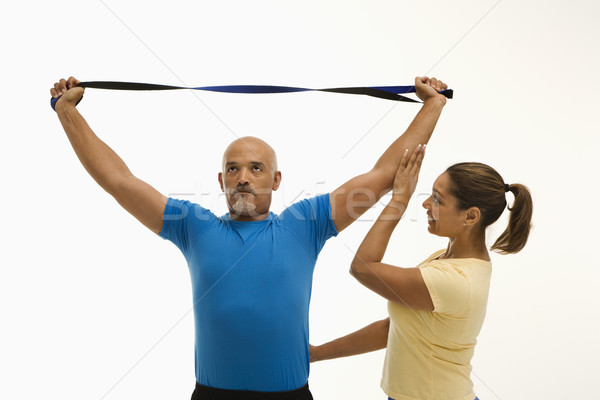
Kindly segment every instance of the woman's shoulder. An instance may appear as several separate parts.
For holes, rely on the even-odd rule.
[[[438,260],[446,253],[446,249],[442,249],[435,252],[429,256],[422,262],[416,267],[421,268],[422,268],[428,265],[430,262]]]
[[[492,264],[490,260],[486,260],[478,258],[443,258],[447,250],[439,250],[430,255],[425,261],[418,266],[421,269],[425,268],[444,269],[453,270],[460,273],[466,271],[475,269],[478,270],[482,269],[491,271]]]

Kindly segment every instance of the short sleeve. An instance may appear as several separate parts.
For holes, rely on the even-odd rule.
[[[297,202],[290,206],[281,213],[278,218],[282,225],[290,229],[306,243],[315,260],[328,239],[338,234],[331,216],[331,206],[329,194],[325,194]]]
[[[457,315],[465,308],[470,299],[471,293],[469,281],[459,270],[452,266],[439,261],[433,261],[421,268],[422,275],[431,297],[434,307],[433,312],[448,315]]]
[[[174,243],[182,252],[187,260],[193,242],[197,236],[207,229],[218,220],[213,213],[197,204],[187,201],[169,198],[167,202],[163,216],[163,226],[159,236]]]

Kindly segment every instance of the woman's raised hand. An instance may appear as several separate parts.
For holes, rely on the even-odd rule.
[[[393,185],[392,197],[392,201],[399,202],[407,205],[416,188],[420,170],[425,153],[426,145],[418,145],[409,156],[409,151],[407,148],[403,155],[396,173]]]

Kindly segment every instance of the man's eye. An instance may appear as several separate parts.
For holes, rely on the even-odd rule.
[[[433,197],[432,195],[432,198],[433,202],[438,203],[439,203],[439,199],[438,197],[434,195]]]
[[[235,168],[237,167],[229,167],[227,171],[227,172],[231,172],[237,169]]]
[[[254,171],[262,171],[262,168],[258,166],[256,166],[252,169],[254,169]]]

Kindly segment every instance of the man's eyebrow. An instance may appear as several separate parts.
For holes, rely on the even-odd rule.
[[[252,165],[258,165],[263,166],[266,165],[262,162],[258,161],[252,161],[248,163]],[[237,164],[238,164],[238,162],[232,161],[228,162],[226,162],[226,166]]]

